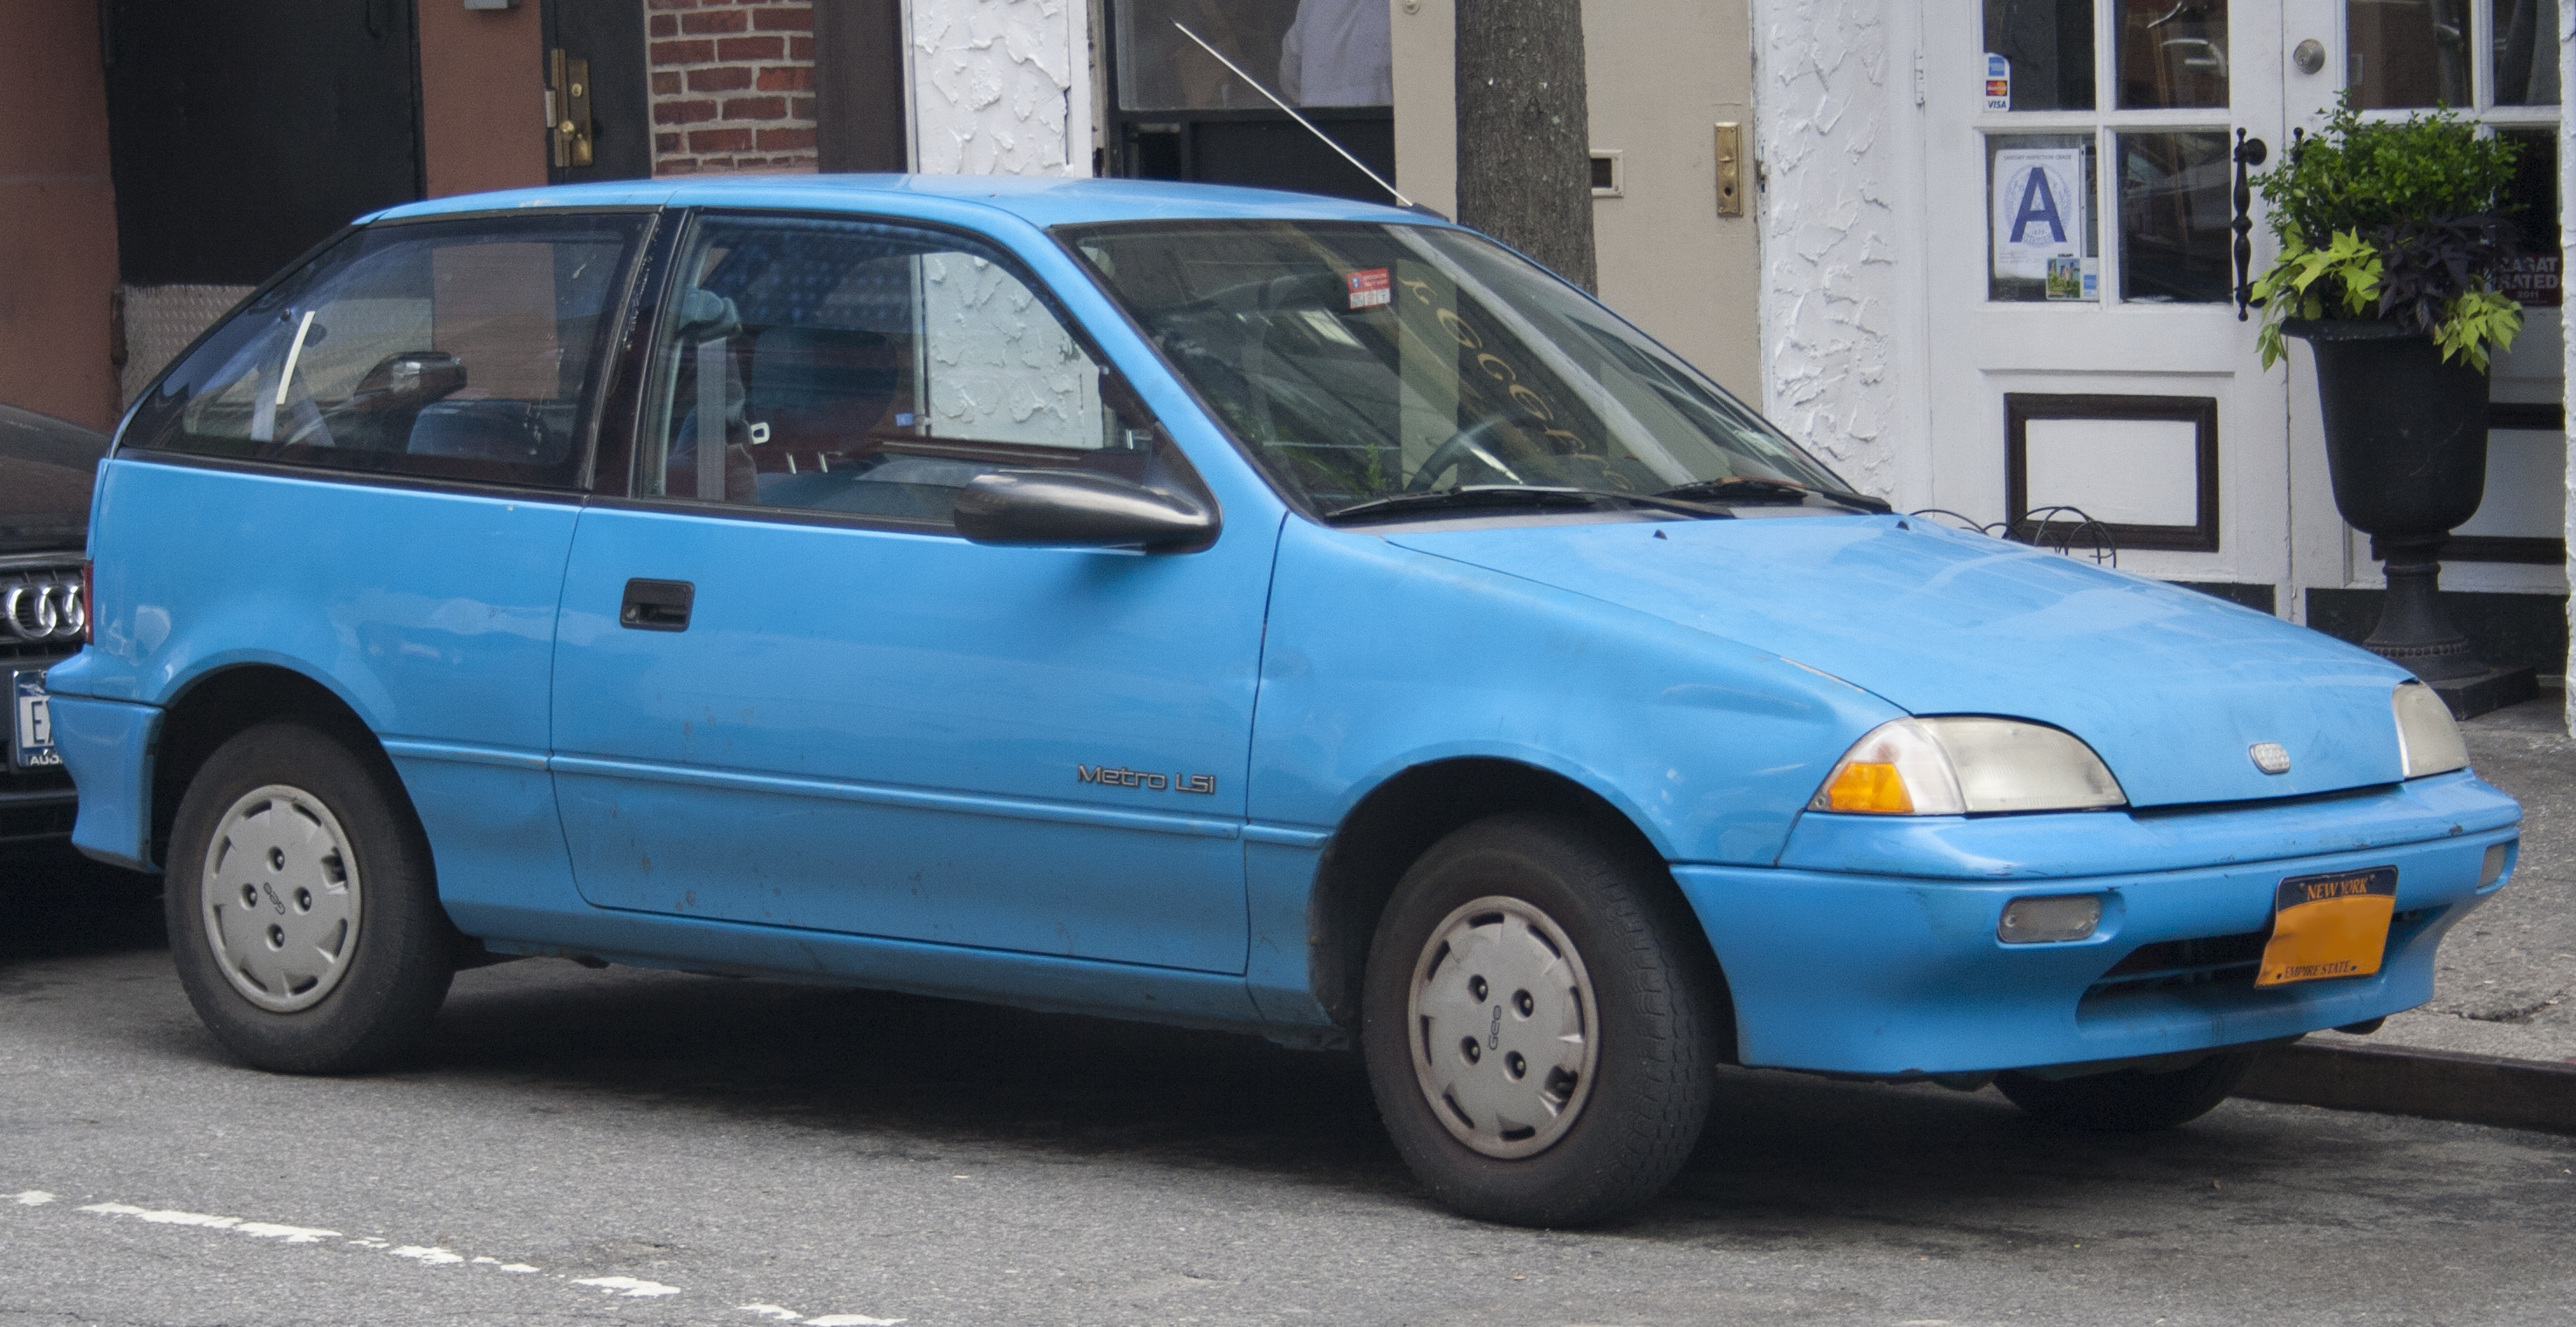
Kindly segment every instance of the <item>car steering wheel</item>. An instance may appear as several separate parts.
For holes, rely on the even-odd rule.
[[[1472,455],[1499,470],[1515,484],[1526,483],[1505,464],[1484,448],[1485,438],[1499,426],[1516,421],[1511,416],[1491,416],[1455,433],[1434,448],[1402,489],[1407,493],[1429,492],[1441,475],[1454,468]]]

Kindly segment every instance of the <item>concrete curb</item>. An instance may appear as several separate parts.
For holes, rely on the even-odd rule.
[[[2235,1095],[2254,1100],[2403,1115],[2576,1136],[2576,1065],[2500,1058],[2435,1050],[2298,1043],[2264,1053]]]

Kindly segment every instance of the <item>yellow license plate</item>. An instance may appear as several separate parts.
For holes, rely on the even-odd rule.
[[[2260,987],[2375,974],[2381,966],[2394,907],[2397,871],[2393,866],[2360,871],[2290,878],[2278,885],[2272,930],[2255,984]]]

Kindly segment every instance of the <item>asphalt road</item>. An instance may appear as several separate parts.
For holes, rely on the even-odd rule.
[[[464,974],[426,1052],[397,1072],[340,1081],[266,1076],[230,1064],[187,1009],[148,913],[14,903],[0,945],[0,1324],[553,1322],[911,1324],[1258,1323],[2565,1323],[2576,1318],[2576,1139],[2234,1101],[2189,1130],[2136,1140],[2064,1135],[2026,1121],[1996,1096],[1733,1072],[1706,1143],[1672,1194],[1637,1219],[1605,1230],[1546,1233],[1476,1225],[1427,1205],[1382,1138],[1355,1063],[1249,1040],[830,989],[527,961]]]

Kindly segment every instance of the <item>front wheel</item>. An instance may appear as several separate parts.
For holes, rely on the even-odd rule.
[[[2228,1098],[2253,1067],[2257,1051],[2218,1052],[2177,1071],[2155,1072],[2134,1068],[2055,1081],[2013,1071],[1996,1075],[1996,1087],[2013,1103],[2036,1118],[2065,1127],[2097,1132],[2148,1132],[2176,1127],[2201,1117]]]
[[[427,844],[391,771],[311,726],[275,721],[246,730],[219,746],[190,783],[174,824],[164,898],[174,962],[192,1004],[219,1041],[255,1067],[281,1072],[340,1073],[375,1067],[410,1047],[425,1031],[447,992],[457,957],[457,934],[438,902]]]
[[[1398,1151],[1438,1200],[1472,1217],[1561,1227],[1607,1220],[1651,1199],[1680,1171],[1705,1122],[1711,1083],[1711,981],[1692,926],[1660,863],[1621,849],[1569,819],[1512,813],[1475,823],[1440,841],[1405,874],[1379,923],[1364,976],[1362,1045],[1373,1093]]]

